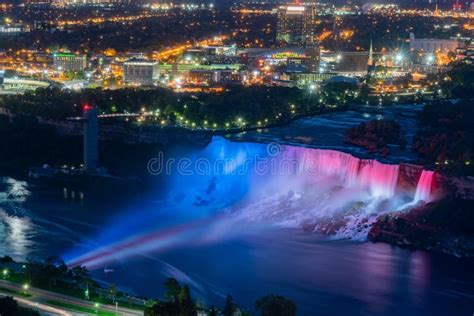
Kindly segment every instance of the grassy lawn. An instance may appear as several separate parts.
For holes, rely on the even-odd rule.
[[[11,294],[20,296],[25,297],[31,297],[32,295],[30,294],[15,290],[7,288],[1,287],[0,288],[0,292],[5,292]]]
[[[47,304],[67,309],[74,311],[91,314],[94,314],[104,316],[115,316],[115,312],[110,312],[98,309],[97,310],[92,307],[85,307],[71,304],[58,301],[51,300],[46,302],[46,304]]]

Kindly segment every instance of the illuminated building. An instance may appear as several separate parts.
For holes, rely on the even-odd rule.
[[[241,56],[237,54],[237,49],[235,44],[231,46],[207,46],[200,48],[190,48],[186,50],[182,57],[182,62],[187,63],[203,63],[208,64],[212,63],[217,64],[228,64],[239,63],[241,60]]]
[[[272,79],[272,84],[282,86],[287,86],[291,87],[296,86],[306,86],[311,83],[318,82],[323,82],[337,75],[334,73],[315,73],[293,72],[284,72],[279,75],[277,79]]]
[[[315,73],[319,71],[320,59],[320,51],[319,42],[311,41],[313,40],[308,40],[305,45],[305,63],[307,72],[311,73]]]
[[[336,55],[335,71],[342,74],[351,76],[366,75],[368,68],[369,56],[369,52],[341,52]]]
[[[8,24],[0,25],[0,36],[13,36],[18,35],[22,33],[27,32],[30,30],[21,24],[17,23],[14,24]]]
[[[218,72],[216,71],[202,70],[190,70],[192,71],[189,71],[188,79],[187,77],[188,82],[195,84],[210,84],[218,82]]]
[[[414,33],[410,33],[410,50],[415,51],[421,51],[429,53],[433,53],[437,52],[446,53],[451,51],[455,51],[461,44],[456,40],[446,39],[428,39],[430,38],[422,39],[416,39]]]
[[[158,79],[159,75],[159,67],[157,62],[150,61],[143,59],[133,58],[123,63],[123,78],[125,83],[138,84],[147,85],[151,85]]]
[[[86,55],[78,55],[70,53],[53,53],[53,60],[55,69],[59,71],[76,71],[74,72],[83,71],[87,66],[87,60]]]
[[[224,69],[222,70],[204,70],[190,70],[187,80],[189,83],[198,84],[210,85],[215,84],[238,84],[242,82],[243,78],[242,74],[236,71]]]
[[[303,44],[314,36],[314,29],[316,22],[316,7],[308,5],[291,5],[289,6],[283,6],[278,8],[277,15],[277,40],[285,42],[289,44]]]

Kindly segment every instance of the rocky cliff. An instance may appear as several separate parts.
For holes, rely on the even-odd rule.
[[[474,257],[474,200],[464,200],[456,198],[447,198],[440,201],[424,205],[420,205],[406,212],[397,212],[381,215],[372,226],[368,234],[368,239],[375,242],[384,242],[404,247],[431,250],[450,254],[462,257]]]

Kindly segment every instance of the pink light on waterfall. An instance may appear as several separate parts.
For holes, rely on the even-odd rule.
[[[314,175],[318,174],[332,176],[337,176],[347,187],[362,187],[368,190],[371,195],[379,197],[390,197],[395,194],[396,186],[399,173],[399,165],[386,164],[373,160],[359,159],[349,154],[337,151],[306,148],[300,147],[287,146],[283,152],[281,158],[286,159],[297,159],[300,167],[299,173],[309,172]]]
[[[364,160],[365,163],[360,172],[360,181],[363,186],[369,189],[372,195],[377,196],[390,197],[394,195],[395,193],[396,186],[399,173],[399,165],[384,164],[374,160]]]
[[[434,171],[431,171],[423,170],[417,184],[414,200],[414,202],[422,201],[426,202],[430,202],[432,199],[432,190],[434,175]]]
[[[359,169],[360,159],[357,158],[345,153],[331,150],[324,150],[289,146],[285,148],[282,157],[284,159],[297,159],[301,168],[299,169],[300,173],[305,172],[309,172],[327,175],[334,175],[345,182],[348,186],[354,184],[357,178]]]

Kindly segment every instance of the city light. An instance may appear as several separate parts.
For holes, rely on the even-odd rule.
[[[428,64],[432,64],[435,60],[435,59],[434,55],[431,54],[427,56],[427,62]]]
[[[397,53],[395,57],[396,62],[399,63],[403,61],[404,57],[405,56],[401,53]]]

